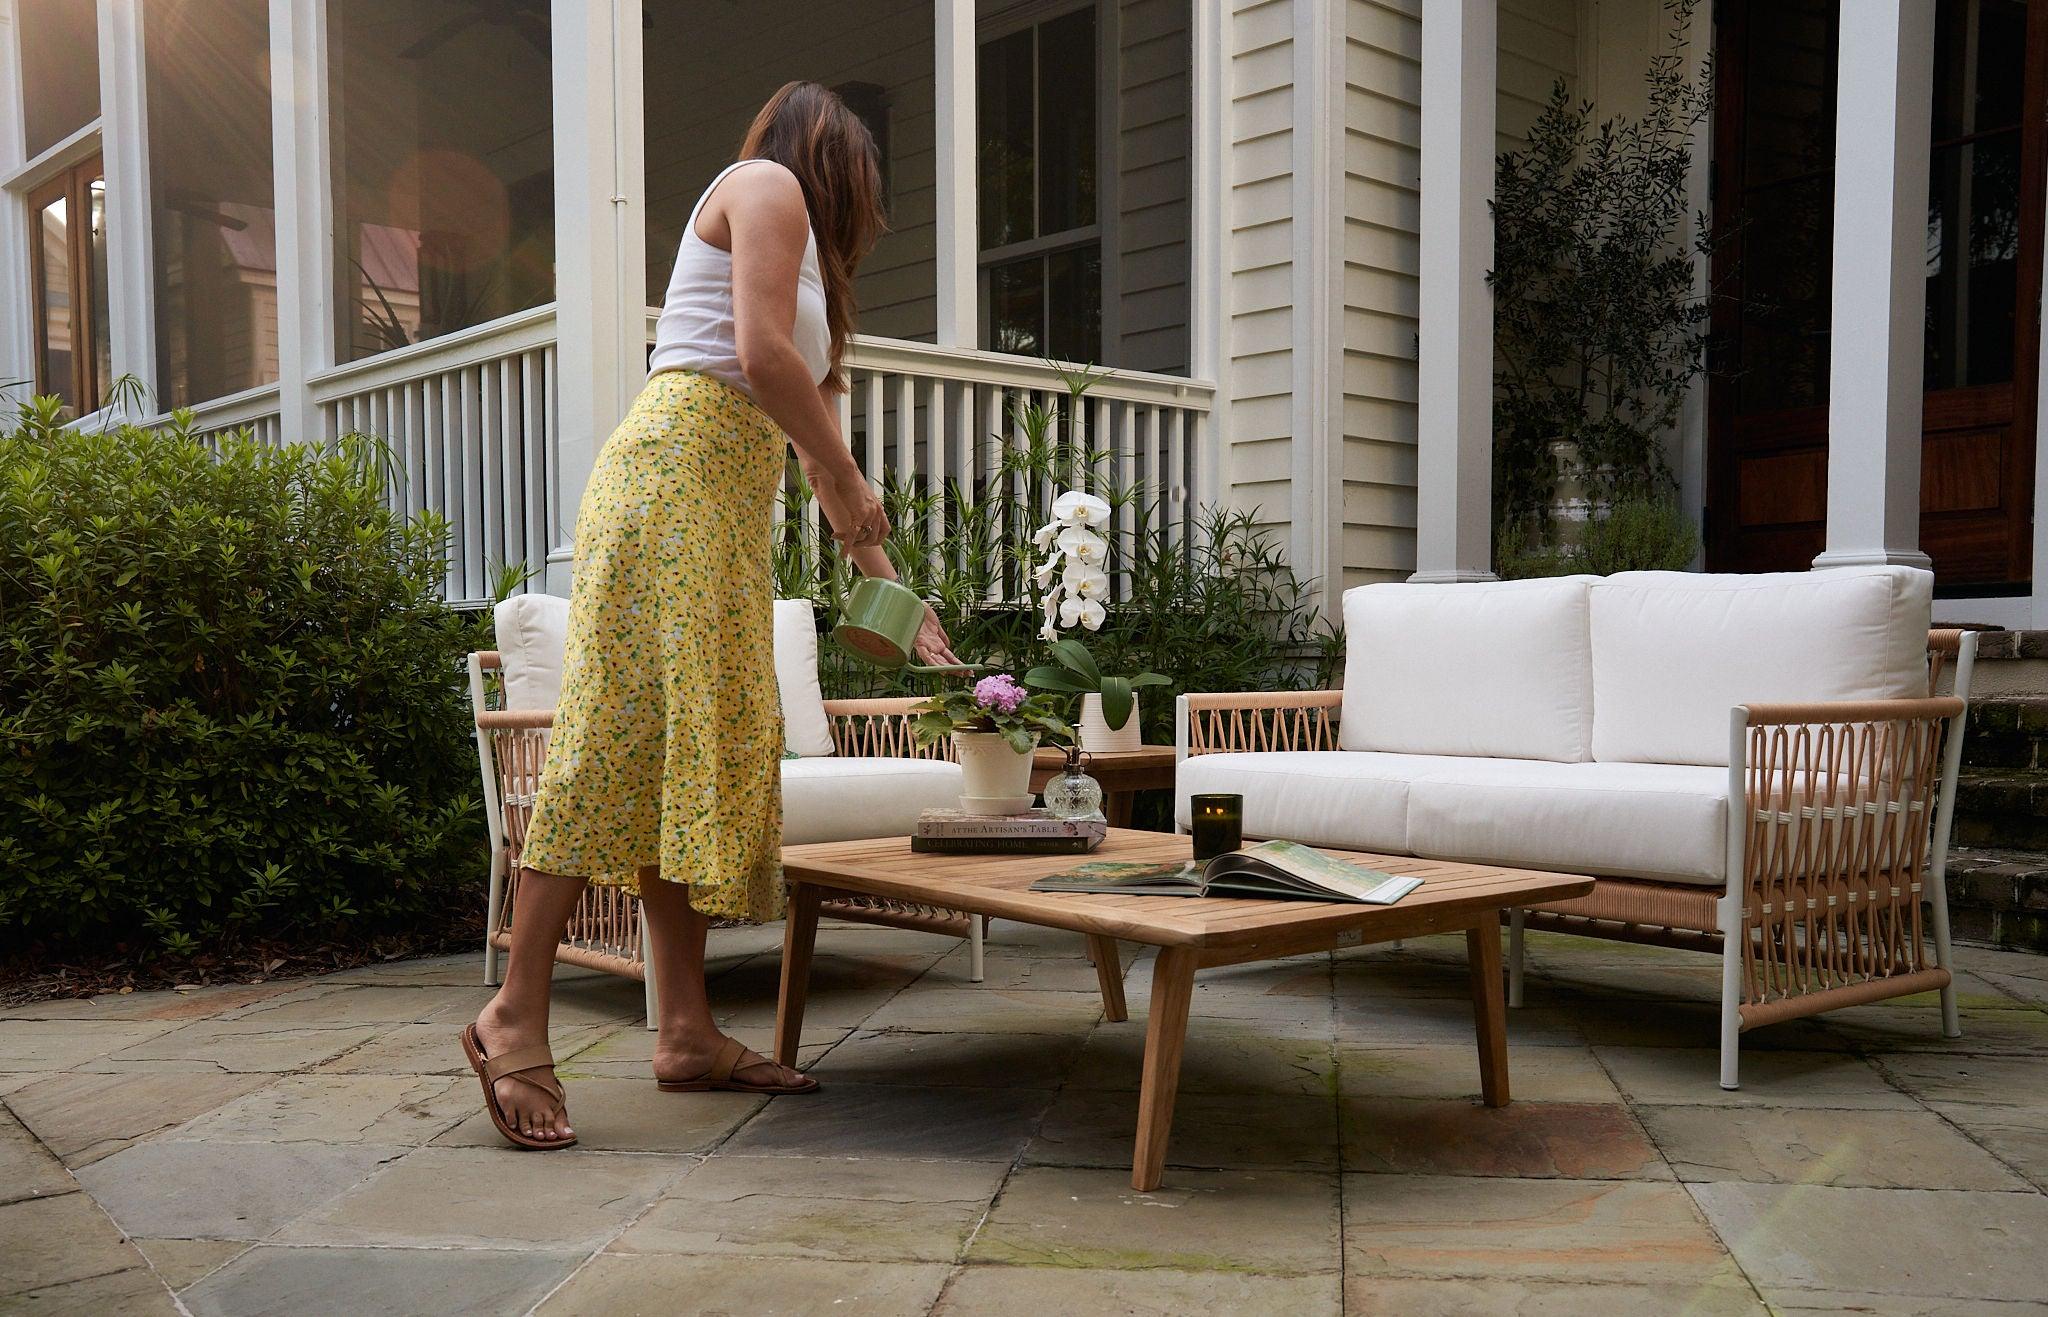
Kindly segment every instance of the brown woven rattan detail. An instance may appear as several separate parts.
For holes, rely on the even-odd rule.
[[[1222,752],[1321,751],[1338,749],[1337,736],[1338,715],[1342,702],[1342,691],[1327,690],[1300,692],[1187,694],[1188,756]]]
[[[921,758],[950,760],[954,756],[950,737],[928,746],[919,746],[911,729],[916,717],[913,708],[922,701],[908,697],[834,700],[823,701],[837,755],[853,757]]]

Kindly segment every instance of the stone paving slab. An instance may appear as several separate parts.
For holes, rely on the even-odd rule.
[[[1374,1173],[1586,1179],[1671,1179],[1673,1174],[1627,1108],[1619,1103],[1555,1103],[1516,1101],[1503,1108],[1489,1108],[1461,1099],[1370,1098],[1345,1100],[1342,1109],[1344,1160],[1347,1169]]]
[[[1336,998],[1336,1032],[1340,1040],[1350,1046],[1396,1047],[1406,1045],[1475,1045],[1475,1020],[1470,995],[1458,997],[1402,998]],[[1541,1046],[1583,1046],[1582,1020],[1547,1004],[1533,1003],[1507,1013],[1507,1032],[1511,1047],[1526,1048]]]
[[[736,1264],[734,1258],[655,1254],[607,1255],[593,1259],[537,1311],[547,1317],[575,1314],[619,1314],[623,1317],[672,1317],[678,1310],[678,1296],[687,1295],[695,1311],[725,1314],[841,1314],[854,1317],[920,1317],[932,1308],[949,1274],[948,1266],[933,1264],[780,1259],[755,1265]]]
[[[78,1187],[75,1180],[37,1138],[4,1108],[0,1108],[0,1205],[31,1199],[74,1192]]]
[[[1219,1093],[1264,1094],[1328,1098],[1336,1089],[1334,1047],[1328,1039],[1273,1036],[1261,1030],[1255,1022],[1209,1018],[1191,1019],[1181,1066],[1179,1091],[1183,1094]],[[1069,1087],[1134,1093],[1141,1087],[1145,1021],[1134,1014],[1130,1022],[1100,1027],[1089,1036],[1067,1081]]]
[[[1874,1189],[1726,1183],[1692,1185],[1690,1190],[1734,1256],[1768,1300],[1776,1291],[1805,1289],[1936,1298],[2039,1301],[2048,1291],[2048,1250],[2039,1246],[2048,1236],[2048,1199],[2039,1194]]]
[[[1878,1066],[1892,1084],[1920,1101],[2036,1108],[2048,1107],[2048,1064],[2036,1058],[1948,1052],[1886,1055],[1879,1059]]]
[[[153,1035],[97,1057],[76,1068],[107,1073],[285,1073],[310,1067],[334,1058],[374,1038],[379,1030],[373,1025],[318,1025],[270,1024],[255,1020],[205,1020],[166,1031],[151,1025]]]
[[[145,1138],[226,1104],[271,1082],[272,1076],[212,1073],[173,1073],[152,1075],[81,1073],[52,1075],[7,1097],[8,1104],[51,1152],[73,1167],[89,1164]]]
[[[469,1075],[473,1073],[459,1045],[461,1019],[427,1024],[402,1024],[383,1027],[373,1038],[314,1068],[321,1073],[343,1074],[424,1075]],[[557,1023],[550,1030],[550,1042],[558,1059],[570,1057],[606,1038],[636,1027],[614,1023],[564,1026]]]
[[[1635,1103],[1756,1107],[1765,1106],[1858,1109],[1913,1109],[1915,1102],[1887,1081],[1884,1074],[1866,1059],[1839,1052],[1751,1052],[1745,1048],[1740,1067],[1741,1088],[1731,1091],[1718,1087],[1719,1052],[1705,1048],[1597,1047],[1593,1053],[1629,1099]]]
[[[348,985],[320,982],[290,995],[249,1005],[226,1013],[220,1018],[255,1021],[266,1025],[293,1024],[325,1025],[336,1020],[372,1024],[420,1024],[446,1021],[451,1033],[478,1015],[495,991],[483,986]]]
[[[127,1234],[139,1237],[235,1239],[259,1239],[363,1180],[379,1167],[402,1156],[406,1149],[381,1145],[272,1144],[158,1140],[140,1143],[77,1171],[79,1181]]]
[[[916,1032],[1023,1033],[1084,1033],[1101,1018],[1102,1005],[1097,992],[988,989],[985,985],[934,986],[895,997],[873,1013],[853,1022],[871,1030],[899,1030]],[[1134,1005],[1130,1013],[1136,1018],[1140,1013]],[[811,1019],[807,1006],[806,1029]]]
[[[0,1072],[56,1072],[75,1068],[147,1042],[174,1029],[172,1024],[147,1021],[83,1020],[8,1020],[0,1031]]]
[[[233,1010],[305,991],[309,980],[276,980],[262,983],[214,985],[187,989],[103,994],[87,998],[62,998],[24,1004],[0,1009],[0,1020],[61,1020],[183,1023],[218,1016]]]
[[[1451,1277],[1523,1282],[1544,1280],[1682,1287],[1738,1282],[1740,1274],[1679,1184],[1645,1182],[1502,1179],[1400,1175],[1347,1175],[1344,1188],[1345,1260],[1347,1277]]]
[[[1008,1163],[825,1158],[722,1156],[705,1162],[680,1179],[606,1251],[613,1253],[667,1253],[833,1259],[849,1261],[954,1262],[1008,1173]]]
[[[997,1087],[1051,1091],[1062,1086],[1082,1049],[1083,1037],[1071,1034],[982,1033],[958,1032],[939,1034],[865,1030],[834,1046],[814,1072],[821,1082],[927,1087]]]
[[[495,1314],[526,1311],[568,1277],[585,1256],[579,1252],[536,1250],[359,1249],[257,1246],[183,1293],[181,1299],[194,1315],[274,1313],[305,1317],[354,1317],[366,1313]]]
[[[1961,1104],[1935,1103],[1932,1110],[2037,1189],[2048,1190],[2048,1111],[2038,1106],[2030,1108]]]
[[[571,1122],[582,1147],[610,1152],[659,1153],[699,1153],[722,1141],[768,1102],[764,1097],[728,1092],[666,1093],[644,1072],[640,1078],[583,1078],[564,1085],[570,1106]],[[442,1147],[505,1148],[505,1142],[483,1107],[481,1085],[473,1078],[459,1082],[460,1109],[467,1116],[433,1142]]]
[[[1644,1107],[1641,1120],[1681,1180],[1703,1182],[1733,1181],[1897,1188],[1941,1188],[2021,1191],[2029,1186],[1940,1115],[1921,1111],[1864,1111],[1671,1107]]]
[[[182,1139],[280,1143],[303,1141],[417,1146],[456,1126],[481,1104],[480,1090],[474,1081],[442,1076],[306,1075],[283,1078],[180,1126],[172,1137]]]
[[[1739,1278],[1701,1285],[1595,1284],[1505,1279],[1413,1279],[1355,1275],[1346,1281],[1344,1310],[1348,1317],[1464,1317],[1479,1313],[1510,1313],[1518,1317],[1642,1317],[1646,1314],[1682,1314],[1686,1317],[1766,1317],[1768,1310],[1749,1285]]]
[[[1338,1268],[1339,1207],[1335,1175],[1264,1171],[1179,1171],[1156,1193],[1132,1191],[1127,1170],[1025,1166],[1013,1174],[968,1252],[968,1261],[1089,1269],[1247,1272],[1286,1275],[1332,1272]]]
[[[949,1317],[1045,1317],[1049,1314],[1120,1314],[1126,1317],[1183,1317],[1191,1313],[1249,1313],[1286,1314],[1290,1317],[1332,1317],[1343,1310],[1339,1280],[1334,1274],[1272,1276],[1225,1272],[1195,1272],[1155,1269],[1133,1271],[978,1265],[965,1268],[950,1282],[934,1312]]]
[[[981,985],[971,985],[971,951],[963,944],[934,964],[928,981],[1010,990],[1050,990],[1094,993],[1100,987],[1096,969],[1082,956],[1046,956],[1004,948],[985,948],[984,979]],[[1133,947],[1124,943],[1119,953],[1127,977],[1130,973]]]
[[[183,1290],[255,1246],[247,1241],[191,1240],[136,1238],[132,1240],[162,1282],[173,1291]]]
[[[812,1094],[776,1098],[723,1146],[732,1153],[830,1157],[856,1147],[865,1155],[884,1157],[933,1157],[962,1160],[1010,1160],[1018,1154],[1032,1136],[1053,1095],[1044,1091],[1001,1088],[917,1088],[840,1082]]]
[[[145,1260],[88,1194],[74,1190],[0,1205],[0,1265],[0,1306],[15,1307],[6,1297],[145,1267]]]
[[[658,1034],[638,1024],[611,1030],[572,1050],[557,1031],[554,1047],[558,1062],[557,1072],[566,1083],[585,1078],[627,1079],[651,1082],[653,1054]],[[851,1030],[806,1027],[797,1060],[798,1069],[807,1069],[850,1034]],[[726,1032],[744,1045],[766,1056],[773,1050],[773,1028],[769,1027],[729,1028]],[[465,1062],[463,1073],[470,1073]]]
[[[694,1162],[685,1158],[583,1151],[580,1147],[537,1155],[502,1146],[495,1148],[424,1148],[389,1166],[349,1192],[293,1222],[274,1242],[297,1244],[481,1248],[530,1247],[592,1250],[598,1247],[640,1212]]]
[[[1468,1041],[1461,1044],[1385,1047],[1339,1046],[1336,1075],[1340,1092],[1346,1097],[1457,1098],[1476,1100],[1480,1094],[1477,1042]],[[1509,1063],[1511,1093],[1514,1101],[1605,1103],[1622,1101],[1622,1094],[1604,1068],[1587,1049],[1510,1044]]]
[[[1339,1155],[1335,1112],[1329,1097],[1183,1092],[1176,1101],[1173,1133],[1167,1155],[1169,1166],[1180,1167],[1336,1171]],[[1024,1156],[1031,1163],[1068,1166],[1131,1167],[1139,1097],[1133,1092],[1070,1089],[1050,1109]]]

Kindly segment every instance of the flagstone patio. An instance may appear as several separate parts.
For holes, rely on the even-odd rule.
[[[505,1149],[483,1116],[455,1034],[486,998],[474,957],[403,962],[299,981],[44,1004],[0,1013],[0,1309],[42,1312],[799,1312],[864,1313],[1652,1311],[1709,1314],[1842,1308],[1924,1314],[2038,1306],[2048,1279],[2048,957],[1960,951],[1965,1039],[1941,1040],[1932,998],[1868,1006],[1751,1035],[1740,1093],[1715,1087],[1715,961],[1682,953],[1533,935],[1528,1007],[1510,1015],[1514,1104],[1480,1108],[1461,939],[1297,959],[1199,979],[1166,1188],[1138,1195],[1127,1184],[1149,963],[1130,974],[1131,1022],[1105,1024],[1077,937],[999,923],[982,986],[967,983],[964,947],[924,935],[842,925],[822,931],[803,1060],[827,1085],[819,1096],[663,1095],[648,1080],[638,984],[564,971],[554,1029],[582,1146],[544,1156]],[[738,1036],[765,1048],[772,1024],[779,929],[713,932],[714,998]]]

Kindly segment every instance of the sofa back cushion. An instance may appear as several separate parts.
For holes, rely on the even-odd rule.
[[[1593,584],[1591,596],[1594,707],[1593,758],[1606,761],[1723,765],[1728,762],[1730,709],[1739,704],[1911,697],[1926,695],[1926,639],[1931,617],[1932,573],[1904,566],[1874,566],[1754,575],[1639,572],[1618,574]]]
[[[1593,682],[1590,658],[1588,597],[1590,577],[1461,584],[1379,584],[1353,588],[1343,597],[1347,652],[1339,742],[1345,750],[1536,759],[1573,762],[1588,759],[1593,721]]]
[[[568,600],[541,592],[512,596],[495,607],[495,623],[508,709],[554,709],[559,701],[568,626]],[[774,648],[777,683],[784,718],[786,747],[802,756],[830,756],[835,750],[819,684],[817,635],[812,604],[805,600],[774,601]]]
[[[787,749],[805,757],[833,755],[835,748],[823,702],[819,678],[818,641],[813,604],[809,600],[777,600],[774,605],[774,657]]]
[[[514,595],[499,603],[493,613],[507,708],[523,710],[552,710],[558,704],[567,634],[569,605],[567,599],[539,592]]]

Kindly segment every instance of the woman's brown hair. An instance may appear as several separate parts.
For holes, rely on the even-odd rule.
[[[740,147],[740,159],[770,159],[788,168],[800,182],[817,242],[830,337],[831,385],[844,390],[843,353],[854,326],[854,273],[887,226],[880,202],[881,183],[877,148],[867,127],[832,90],[812,81],[790,81],[775,92],[756,115]]]

